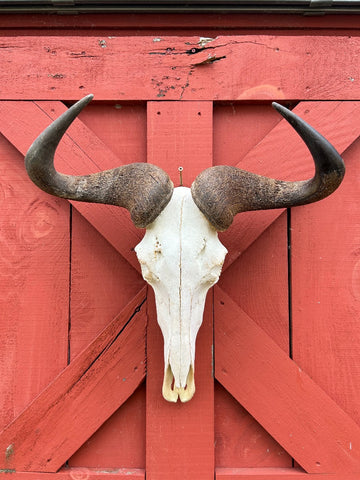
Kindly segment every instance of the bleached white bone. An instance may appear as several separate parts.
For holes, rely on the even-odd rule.
[[[190,189],[185,187],[177,187],[174,191],[171,201],[153,223],[147,227],[145,236],[135,249],[142,271],[143,278],[151,285],[155,293],[157,317],[164,339],[164,368],[163,395],[166,400],[176,402],[179,396],[183,403],[193,398],[195,390],[194,374],[195,368],[195,346],[197,334],[202,322],[207,290],[218,281],[227,250],[219,241],[217,232],[200,211],[193,201]]]

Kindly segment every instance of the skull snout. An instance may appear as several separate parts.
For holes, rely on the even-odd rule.
[[[178,398],[184,403],[190,400],[193,396],[195,392],[194,367],[191,363],[186,377],[185,386],[177,386],[174,375],[171,368],[171,364],[167,364],[167,366],[165,367],[162,391],[163,397],[168,401],[173,402],[177,402]]]

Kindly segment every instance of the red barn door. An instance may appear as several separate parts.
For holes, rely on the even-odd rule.
[[[1,333],[1,397],[0,474],[23,480],[81,479],[108,480],[127,478],[206,480],[316,478],[357,480],[360,473],[360,438],[358,398],[360,392],[359,303],[360,288],[359,259],[360,217],[358,198],[360,93],[352,60],[360,45],[357,38],[249,35],[205,39],[197,37],[3,37],[1,83],[8,88],[0,92],[1,249]],[[96,98],[81,114],[60,145],[56,161],[59,170],[80,175],[142,160],[161,166],[179,184],[178,166],[183,166],[183,185],[189,186],[200,171],[214,164],[234,165],[264,175],[293,180],[311,177],[313,168],[309,153],[289,125],[271,109],[270,100],[282,101],[327,137],[343,156],[348,170],[343,184],[333,196],[317,204],[284,211],[253,212],[239,215],[231,228],[220,236],[229,252],[219,284],[208,295],[204,318],[197,341],[196,396],[187,404],[169,404],[160,396],[163,371],[162,338],[156,320],[153,296],[143,282],[134,251],[143,234],[133,226],[126,211],[108,206],[71,203],[40,192],[26,177],[22,159],[34,138],[73,101],[92,91]]]

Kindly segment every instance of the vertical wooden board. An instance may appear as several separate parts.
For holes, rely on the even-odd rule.
[[[215,382],[215,462],[216,468],[223,468],[228,467],[241,469],[246,468],[253,469],[261,467],[268,468],[283,467],[292,468],[292,460],[286,452],[256,420],[217,382]]]
[[[292,236],[293,330],[293,351],[295,360],[356,422],[360,422],[359,398],[360,394],[360,217],[359,197],[360,193],[360,143],[358,139],[345,153],[346,173],[343,183],[331,197],[310,206],[294,209],[292,215]]]
[[[192,182],[199,173],[212,165],[212,102],[148,102],[148,163],[159,165],[169,174],[175,186],[179,186],[179,167],[183,167],[182,177],[184,186],[190,187]]]
[[[287,216],[285,212],[221,275],[219,285],[285,352],[289,352],[288,272],[287,267]],[[292,467],[292,460],[282,447],[223,389],[220,387],[215,390],[215,427],[216,449],[216,466],[223,467],[229,466],[236,467]]]
[[[148,295],[149,307],[148,314],[149,318],[147,352],[147,411],[146,434],[146,480],[182,480],[187,479],[210,480],[214,479],[214,407],[213,372],[212,360],[213,350],[213,322],[212,291],[208,294],[203,323],[199,331],[196,344],[195,375],[196,392],[193,398],[187,403],[178,402],[175,404],[165,401],[161,394],[164,369],[163,342],[162,335],[156,319],[155,301],[151,290]]]
[[[74,208],[72,220],[72,254],[71,354],[72,358],[87,345],[143,286],[144,282],[141,276]],[[115,468],[120,466],[139,468],[145,468],[145,395],[144,388],[140,388],[84,445],[69,461],[69,465],[102,468]],[[81,120],[124,162],[140,162],[146,160],[146,110],[144,105],[122,105],[115,102],[106,104],[90,104],[81,114]]]
[[[119,466],[123,468],[145,468],[145,406],[146,398],[145,383],[143,383],[134,393],[100,428],[71,458],[68,463],[72,467],[76,466],[80,467],[85,465],[92,468],[118,470]]]
[[[244,104],[237,102],[223,104],[214,104],[214,165],[241,165],[241,159],[269,133],[281,120],[279,114],[272,108],[270,104],[264,105],[259,104],[251,105]]]
[[[188,479],[209,480],[214,478],[214,392],[212,355],[213,345],[212,293],[208,294],[203,323],[199,331],[196,344],[195,377],[196,391],[192,400],[184,404],[180,402],[173,404],[164,400],[161,393],[164,369],[163,348],[163,339],[156,318],[155,306],[152,290],[150,296],[147,354],[147,423],[146,428],[147,442],[146,475],[148,480],[179,480]],[[168,172],[177,186],[178,166],[184,166],[184,185],[188,186],[199,172],[212,164],[212,102],[149,102],[148,107],[148,162],[157,164]]]
[[[24,409],[45,386],[66,366],[68,341],[69,275],[69,207],[66,201],[52,198],[37,189],[27,177],[21,155],[4,137],[0,136],[0,270],[0,334],[2,346],[0,350],[0,430]]]
[[[118,313],[141,288],[144,283],[143,279],[120,254],[77,212],[73,209],[72,246],[71,316],[71,339],[70,346],[71,358],[75,357]],[[127,439],[140,439],[144,436],[145,422],[145,403],[141,395],[137,395],[130,403],[126,402],[91,438],[69,461],[69,465],[74,466],[101,467],[114,468],[118,466],[135,467],[144,467],[145,461],[145,450],[140,442],[135,452],[133,443]]]
[[[71,334],[70,351],[72,360],[106,326],[144,285],[144,281],[141,276],[74,208],[72,218],[71,281]]]
[[[93,131],[99,139],[105,143],[123,163],[144,162],[146,161],[146,103],[115,102],[97,103],[93,101],[80,113],[79,117],[85,125]]]

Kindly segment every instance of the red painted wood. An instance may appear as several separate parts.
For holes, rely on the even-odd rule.
[[[144,381],[125,402],[81,447],[69,460],[67,464],[72,467],[81,467],[85,465],[89,468],[94,468],[102,471],[108,468],[111,472],[123,469],[131,469],[145,468],[145,439],[146,417],[145,411],[146,403],[146,387]]]
[[[159,165],[170,175],[175,187],[180,185],[179,166],[183,167],[182,175],[183,186],[190,187],[193,181],[200,172],[212,165],[212,133],[213,129],[212,120],[212,102],[148,102],[147,106],[148,116],[148,163]]]
[[[219,285],[285,352],[289,354],[288,295],[287,254],[287,220],[285,212],[221,275]],[[284,450],[244,408],[224,389],[219,385],[215,391],[215,413],[216,467],[292,467],[292,459]]]
[[[203,480],[214,479],[214,417],[213,346],[212,297],[209,293],[203,323],[198,334],[196,346],[195,375],[196,392],[191,402],[172,404],[165,401],[161,393],[164,369],[163,350],[163,339],[156,318],[155,304],[152,299],[149,305],[149,322],[147,340],[147,419],[146,432],[147,444],[146,475],[148,480],[181,480],[185,478]],[[200,168],[212,165],[212,105],[204,102],[188,102],[184,105],[178,103],[150,102],[148,106],[148,161],[157,164],[171,173],[176,182],[178,164],[184,166],[184,183],[192,180]],[[196,151],[196,162],[193,156]]]
[[[131,37],[115,37],[107,35],[87,37],[1,37],[2,61],[8,67],[0,73],[0,82],[8,87],[0,92],[0,99],[77,99],[85,93],[94,93],[97,100],[119,99],[124,100],[263,100],[326,100],[330,98],[345,100],[359,99],[360,94],[357,80],[359,76],[358,65],[353,59],[359,49],[360,41],[358,37],[305,36],[248,35],[225,37],[220,36],[203,46],[199,37],[161,37],[160,43],[157,36]],[[292,76],[291,72],[297,72],[300,64],[302,68],[301,75]]]
[[[351,473],[360,471],[360,451],[359,447],[360,429],[356,423],[288,357],[266,333],[259,327],[218,287],[215,290],[214,310],[215,314],[215,376],[222,384],[286,450],[308,473],[338,473],[347,472]]]
[[[214,150],[213,154],[214,158],[213,161],[214,165],[231,165],[236,166],[257,144],[261,142],[282,119],[269,103],[249,104],[241,102],[227,103],[219,102],[214,104],[214,133],[213,146]]]
[[[56,167],[65,173],[78,174],[85,174],[116,167],[125,163],[145,160],[131,156],[120,159],[79,120],[76,120],[58,147],[56,159]],[[60,102],[44,102],[37,104],[30,102],[0,102],[0,129],[3,134],[24,156],[31,144],[37,136],[52,120],[60,115],[67,108]],[[133,247],[141,240],[141,232],[135,228],[130,219],[128,212],[124,209],[108,205],[92,204],[77,202],[73,202],[75,207],[136,269],[140,269]],[[15,122],[8,122],[7,118],[15,118]],[[144,131],[140,124],[140,132]],[[131,154],[135,152],[131,149]]]
[[[71,354],[72,358],[92,340],[143,286],[144,282],[140,274],[74,209],[72,216],[72,274],[71,297],[72,301],[71,314]],[[84,466],[97,468],[125,466],[131,468],[145,468],[145,388],[143,384],[80,449],[67,463],[72,466]],[[120,158],[145,158],[146,144],[146,111],[143,105],[97,104],[90,105],[82,112],[81,121]],[[139,131],[143,123],[145,127],[143,132]]]
[[[312,480],[319,479],[319,474],[310,474],[306,473],[300,469],[274,468],[267,469],[263,468],[250,468],[246,469],[225,468],[216,469],[216,480]],[[339,474],[321,474],[321,480],[358,480],[358,474],[344,473]]]
[[[101,469],[101,470],[84,467],[77,468],[64,468],[55,473],[33,472],[16,472],[10,471],[5,473],[0,471],[0,475],[2,474],[4,479],[10,478],[13,480],[129,480],[145,480],[145,471],[141,469],[120,468],[112,469]]]
[[[270,133],[243,158],[237,163],[238,167],[256,173],[286,180],[299,180],[309,178],[314,174],[313,162],[306,146],[284,119],[270,131]],[[360,132],[357,122],[352,121],[359,113],[360,104],[356,102],[301,102],[293,111],[304,119],[326,137],[342,153],[356,140]],[[251,244],[283,211],[282,209],[257,212],[246,212],[236,216],[232,226],[225,232],[220,234],[220,238],[229,251],[224,266],[224,270],[243,252],[248,248]],[[241,139],[241,131],[239,131],[239,142]],[[227,159],[221,163],[228,164]],[[229,164],[233,163],[232,159]]]
[[[359,139],[346,152],[344,157],[347,170],[343,184],[337,192],[326,200],[307,209],[299,209],[292,212],[292,251],[293,329],[293,345],[294,357],[298,364],[359,424],[360,420],[359,404],[360,386],[360,354],[359,350],[360,334],[359,326],[360,310],[360,223],[359,190],[360,167],[359,163],[360,145]]]
[[[69,288],[69,209],[61,200],[49,197],[27,181],[22,155],[2,136],[0,137],[0,326],[1,347],[0,352],[0,431],[17,416],[67,364]]]
[[[214,404],[212,360],[212,340],[213,336],[212,307],[212,294],[208,294],[203,323],[199,331],[196,345],[195,378],[196,391],[194,397],[187,403],[178,402],[174,404],[164,400],[161,393],[164,369],[163,350],[163,338],[156,319],[155,303],[152,292],[149,292],[149,319],[147,341],[147,396],[146,451],[146,480],[166,480],[170,478],[178,480],[194,478],[201,480],[210,480],[214,479]]]
[[[145,308],[140,306],[146,297],[143,289],[123,310],[120,314],[32,403],[0,434],[1,468],[28,471],[57,471],[65,462],[135,390],[143,379],[145,374],[145,347],[144,343],[146,322]]]

